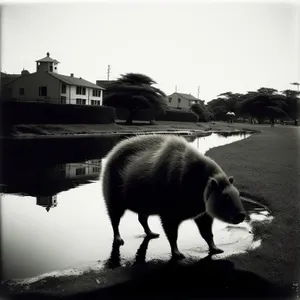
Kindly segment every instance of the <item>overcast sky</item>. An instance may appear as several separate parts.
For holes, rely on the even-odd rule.
[[[174,93],[176,84],[178,92],[190,93],[197,97],[197,90],[200,85],[200,98],[209,101],[222,92],[244,92],[262,87],[271,87],[281,90],[294,87],[288,83],[300,80],[300,12],[299,5],[287,4],[237,3],[233,4],[205,3],[178,4],[174,3],[130,4],[105,3],[79,4],[33,4],[6,6],[2,9],[1,27],[2,31],[1,42],[1,70],[10,73],[20,73],[23,67],[31,72],[36,70],[35,60],[45,57],[48,50],[51,57],[60,61],[58,72],[65,75],[73,74],[93,82],[107,78],[107,64],[111,65],[111,79],[115,79],[121,74],[132,72],[144,73],[154,79],[166,94]]]

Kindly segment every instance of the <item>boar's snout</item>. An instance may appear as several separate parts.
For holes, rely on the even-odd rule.
[[[239,213],[233,218],[232,223],[234,224],[238,224],[244,221],[245,219],[245,215],[246,217],[245,213],[241,212]]]

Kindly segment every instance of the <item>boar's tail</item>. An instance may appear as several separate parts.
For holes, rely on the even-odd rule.
[[[119,171],[119,167],[116,162],[110,161],[108,165],[106,165],[103,176],[103,194],[107,210],[110,217],[117,211],[122,210],[124,209],[122,208],[121,207],[123,202],[121,198],[122,196],[122,185],[123,183],[121,175]]]

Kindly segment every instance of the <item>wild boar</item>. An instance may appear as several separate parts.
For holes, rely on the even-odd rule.
[[[132,137],[122,141],[113,148],[108,155],[103,174],[103,193],[114,234],[114,242],[123,246],[124,242],[119,231],[120,220],[126,210],[132,211],[138,214],[138,219],[146,234],[157,238],[159,234],[152,232],[148,224],[148,216],[153,215],[158,215],[169,242],[173,259],[180,259],[185,257],[179,250],[177,245],[178,227],[183,220],[194,219],[200,233],[208,245],[211,254],[224,252],[214,244],[212,229],[213,219],[216,218],[226,223],[238,224],[245,219],[245,212],[237,189],[233,184],[233,176],[227,176],[220,166],[212,159],[202,154],[194,148],[182,137],[171,135],[154,135]]]

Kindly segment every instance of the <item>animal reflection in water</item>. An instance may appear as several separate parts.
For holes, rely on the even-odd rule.
[[[112,226],[114,237],[114,244],[124,244],[119,231],[119,222],[126,210],[130,210],[138,214],[138,219],[146,234],[150,238],[157,238],[159,234],[152,232],[148,224],[148,217],[152,215],[159,215],[171,249],[172,259],[178,260],[185,257],[179,250],[177,246],[178,230],[180,224],[185,220],[194,219],[200,233],[208,245],[210,254],[222,253],[224,251],[215,245],[212,230],[213,218],[232,224],[238,224],[244,221],[246,215],[240,197],[239,192],[233,184],[233,176],[227,176],[216,162],[193,148],[184,138],[170,135],[145,135],[126,139],[116,145],[108,155],[103,174],[103,194]]]
[[[121,244],[119,243],[113,242],[112,247],[111,253],[109,259],[106,261],[105,266],[106,268],[113,269],[121,266],[121,259],[120,250]],[[138,249],[135,258],[134,265],[138,264],[142,264],[145,263],[146,259],[146,255],[149,243],[151,240],[157,238],[157,237],[150,236],[146,235],[143,240]]]

